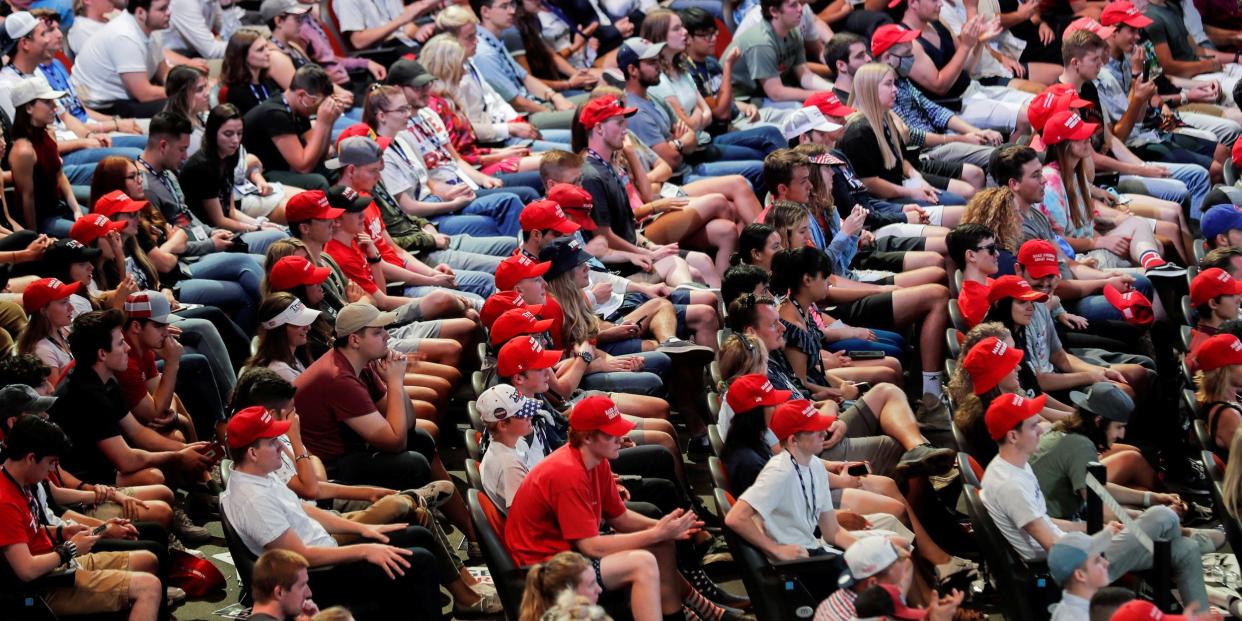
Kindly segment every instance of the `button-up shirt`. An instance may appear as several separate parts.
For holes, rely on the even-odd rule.
[[[897,79],[896,99],[892,110],[906,123],[910,130],[910,145],[922,146],[928,133],[945,133],[948,129],[948,124],[955,113],[929,99],[906,78]]]
[[[525,80],[528,74],[514,59],[501,40],[485,28],[479,27],[478,32],[478,48],[473,61],[487,81],[506,102],[511,101],[518,96],[529,97],[530,93],[525,86]]]

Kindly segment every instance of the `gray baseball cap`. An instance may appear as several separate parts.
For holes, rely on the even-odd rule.
[[[380,145],[374,140],[365,136],[352,136],[341,141],[337,148],[338,157],[330,159],[325,162],[325,167],[331,170],[343,168],[348,165],[365,165],[377,163],[382,158]]]
[[[260,15],[263,22],[267,23],[273,20],[276,16],[284,14],[304,14],[312,10],[309,5],[302,4],[296,0],[264,0],[260,6]]]
[[[1063,586],[1075,570],[1081,567],[1093,555],[1098,555],[1106,551],[1111,542],[1111,531],[1104,529],[1092,536],[1079,532],[1066,533],[1049,549],[1047,560],[1050,574],[1058,585]]]
[[[1131,398],[1115,384],[1108,382],[1099,382],[1090,386],[1086,392],[1071,392],[1070,397],[1071,401],[1082,410],[1102,417],[1110,421],[1128,423],[1135,406]]]
[[[666,45],[664,42],[654,43],[649,40],[638,37],[632,37],[625,40],[618,50],[616,57],[618,68],[624,72],[627,67],[642,60],[657,58]]]
[[[39,395],[32,387],[22,384],[13,384],[0,389],[0,419],[20,415],[24,413],[39,413],[47,411],[56,402],[57,398]]]

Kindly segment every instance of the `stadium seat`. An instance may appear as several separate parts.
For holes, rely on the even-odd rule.
[[[967,333],[970,328],[965,319],[960,309],[957,299],[950,299],[948,302],[948,307],[951,323],[954,328],[963,333]]]
[[[482,440],[482,432],[475,429],[471,429],[465,431],[464,439],[467,456],[472,459],[481,461],[483,454],[481,446]]]
[[[707,427],[707,433],[712,451],[716,457],[721,457],[724,445],[724,441],[719,431],[719,427],[715,424],[709,424]]]
[[[468,483],[471,489],[477,490],[480,492],[485,492],[481,474],[481,466],[480,462],[472,458],[467,458],[464,469]]]
[[[998,592],[1004,595],[1000,599],[1005,619],[1012,621],[1043,621],[1049,618],[1048,606],[1059,598],[1059,592],[1048,573],[1046,564],[1026,562],[1020,559],[998,529],[988,513],[979,495],[980,487],[964,483],[963,492],[974,533],[983,551],[987,570],[984,574],[991,577]]]
[[[504,608],[506,620],[517,621],[524,587],[526,570],[516,565],[503,539],[505,516],[486,494],[477,489],[469,489],[467,493],[467,501],[478,538],[484,554],[485,561]]]
[[[486,428],[478,411],[475,401],[468,401],[466,406],[468,418],[470,422],[472,429],[478,432],[483,432]]]
[[[1211,483],[1210,487],[1216,516],[1223,524],[1228,542],[1235,555],[1242,549],[1242,525],[1237,517],[1229,514],[1225,507],[1222,488],[1223,480],[1219,459],[1211,450],[1203,450],[1201,456]]]

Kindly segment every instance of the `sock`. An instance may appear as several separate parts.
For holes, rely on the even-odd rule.
[[[942,377],[942,372],[921,372],[923,393],[931,394],[938,397],[942,395],[942,387],[941,383]]]
[[[1166,263],[1154,249],[1144,252],[1140,257],[1140,263],[1144,269],[1150,269],[1165,265]]]
[[[722,616],[725,611],[709,600],[696,590],[691,587],[688,593],[684,596],[683,601],[684,606],[690,611],[705,621],[718,621]]]

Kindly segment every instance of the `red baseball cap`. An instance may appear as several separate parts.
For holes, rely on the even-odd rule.
[[[582,106],[579,115],[579,121],[585,130],[589,130],[610,118],[617,116],[633,116],[637,111],[636,107],[625,107],[621,99],[614,95],[608,95],[591,100]]]
[[[1141,291],[1133,290],[1123,293],[1111,285],[1103,287],[1103,294],[1107,301],[1120,311],[1125,321],[1132,324],[1144,326],[1149,325],[1155,320],[1151,302]]]
[[[1199,370],[1206,372],[1232,365],[1242,364],[1242,341],[1232,334],[1217,334],[1203,341],[1193,353],[1198,365]]]
[[[85,246],[89,246],[96,240],[112,232],[119,232],[127,226],[127,222],[110,220],[106,215],[98,213],[91,213],[79,217],[74,223],[70,231],[70,237]]]
[[[1100,22],[1105,26],[1115,26],[1119,24],[1124,24],[1137,29],[1142,29],[1155,22],[1136,9],[1132,3],[1126,0],[1118,0],[1108,4],[1103,10],[1100,17]]]
[[[365,123],[360,122],[345,128],[337,138],[336,143],[339,146],[342,141],[351,137],[366,137],[378,141],[377,135],[372,128]],[[382,145],[381,148],[383,148],[387,145]]]
[[[1099,124],[1084,121],[1077,113],[1069,110],[1054,112],[1047,120],[1041,133],[1041,138],[1045,145],[1051,146],[1067,140],[1086,140],[1095,132]]]
[[[769,379],[764,374],[748,374],[737,378],[729,386],[725,394],[726,403],[735,414],[745,412],[760,406],[774,406],[788,401],[792,395],[792,390],[775,390]]]
[[[261,406],[252,406],[239,411],[230,418],[227,424],[227,441],[230,448],[235,449],[247,446],[260,439],[274,438],[286,433],[291,425],[291,421],[278,421],[274,419],[266,408]]]
[[[1190,296],[1192,305],[1196,307],[1206,305],[1210,300],[1223,295],[1233,295],[1242,293],[1242,280],[1235,279],[1230,274],[1219,268],[1209,268],[1199,273],[1192,281],[1190,287]]]
[[[568,420],[571,429],[581,432],[599,431],[612,436],[624,436],[635,428],[635,424],[622,416],[614,401],[606,396],[592,396],[581,400],[571,410]]]
[[[821,431],[828,429],[837,420],[836,416],[823,414],[819,412],[811,401],[804,399],[800,399],[786,402],[777,407],[769,424],[769,428],[781,442],[795,433]]]
[[[551,262],[536,262],[520,251],[502,261],[495,272],[495,280],[497,291],[511,291],[521,280],[543,276],[551,268]]]
[[[1039,279],[1059,274],[1059,261],[1055,246],[1046,240],[1038,239],[1030,239],[1019,248],[1018,261],[1030,277]]]
[[[310,190],[294,195],[286,203],[286,221],[292,224],[313,220],[332,220],[341,216],[346,210],[331,207],[329,203],[325,192],[318,190]]]
[[[38,311],[54,301],[66,298],[78,291],[81,286],[81,282],[64,283],[57,278],[42,278],[27,285],[23,293],[22,300],[23,309],[30,315]]]
[[[538,319],[537,314],[541,309],[538,305],[529,307],[515,308],[506,311],[493,322],[489,324],[489,339],[492,345],[499,345],[519,336],[538,334],[549,330],[554,322],[552,319]]]
[[[1106,39],[1111,36],[1116,31],[1116,27],[1107,26],[1103,25],[1094,19],[1089,17],[1082,17],[1073,21],[1065,28],[1063,36],[1067,36],[1073,32],[1080,30],[1087,30],[1096,34],[1102,39]]]
[[[316,267],[307,259],[300,256],[291,255],[282,258],[273,265],[268,276],[269,287],[274,291],[286,291],[298,286],[321,284],[331,275],[331,269],[327,267]]]
[[[497,356],[497,373],[502,377],[512,377],[523,371],[550,368],[558,362],[562,355],[562,350],[545,350],[537,340],[529,336],[525,336],[512,339],[501,348]]]
[[[590,213],[593,207],[593,198],[589,192],[576,185],[562,183],[556,185],[547,192],[548,199],[556,202],[564,209],[568,218],[586,231],[593,231],[597,229],[597,225],[591,217]]]
[[[1008,432],[1027,419],[1038,414],[1043,408],[1047,400],[1046,394],[1031,398],[1011,393],[1007,393],[994,400],[987,410],[985,416],[985,423],[991,438],[998,441]]]
[[[580,229],[579,225],[569,220],[557,201],[546,199],[541,199],[533,202],[525,206],[519,215],[519,222],[523,232],[551,229],[563,235],[572,234]]]
[[[1183,621],[1190,618],[1184,615],[1177,615],[1165,614],[1151,602],[1144,600],[1134,599],[1117,608],[1111,617],[1109,621]]]
[[[1004,298],[1012,298],[1024,301],[1035,301],[1042,302],[1048,299],[1047,294],[1034,291],[1026,280],[1014,275],[1006,275],[994,280],[988,292],[988,300],[990,305]]]
[[[102,215],[109,218],[118,213],[130,213],[139,211],[147,205],[149,201],[139,201],[131,198],[121,190],[115,190],[99,198],[95,203],[92,213]]]
[[[963,280],[957,301],[959,307],[968,326],[972,328],[981,322],[986,315],[990,307],[988,295],[991,286],[992,278],[986,284],[971,280]]]
[[[1024,351],[1010,346],[1004,341],[994,336],[990,336],[976,343],[967,353],[962,362],[963,369],[971,376],[975,395],[981,395],[995,388],[1003,378],[1021,363],[1024,357]]]
[[[873,57],[879,59],[880,55],[896,44],[914,41],[919,37],[919,32],[915,30],[909,30],[895,24],[887,24],[876,29],[872,35],[871,44],[871,52]]]
[[[845,118],[857,111],[855,109],[841,102],[835,93],[828,91],[818,91],[813,94],[804,101],[804,107],[817,107],[823,115],[832,117]]]
[[[1074,87],[1068,84],[1058,83],[1047,88],[1028,103],[1028,118],[1034,130],[1038,132],[1042,131],[1047,121],[1053,113],[1065,110],[1084,108],[1090,106],[1090,102],[1079,97]]]
[[[486,299],[480,311],[480,319],[483,325],[490,326],[504,313],[512,309],[526,307],[525,303],[520,295],[512,291],[498,291]]]

